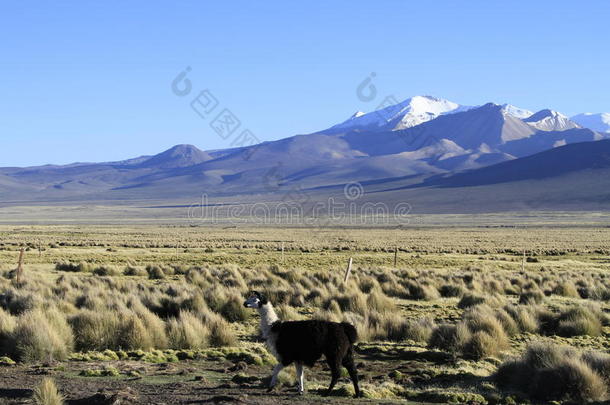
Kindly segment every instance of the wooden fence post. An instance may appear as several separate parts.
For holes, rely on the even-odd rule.
[[[344,283],[346,283],[347,282],[351,272],[352,262],[352,258],[350,257],[349,259],[347,268],[345,274],[344,279]]]
[[[526,271],[525,270],[526,255],[526,251],[524,250],[523,249],[522,265],[522,272]]]
[[[15,273],[16,278],[16,282],[19,284],[21,281],[21,279],[23,271],[23,264],[25,248],[21,248],[20,251],[18,263],[18,266]]]
[[[394,267],[397,267],[398,252],[398,248],[396,247],[395,246],[394,257]]]
[[[284,263],[284,243],[282,240],[281,249],[281,262]]]

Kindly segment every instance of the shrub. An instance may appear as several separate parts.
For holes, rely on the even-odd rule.
[[[154,348],[154,342],[151,335],[142,321],[137,315],[131,312],[127,312],[119,314],[119,327],[116,332],[117,343],[108,349],[114,349],[137,350],[135,349],[149,350]]]
[[[419,300],[424,300],[429,301],[437,299],[441,296],[435,286],[421,283],[416,283],[411,281],[405,286],[408,290],[408,299]]]
[[[150,311],[140,303],[139,303],[131,308],[135,315],[142,320],[151,341],[152,347],[156,349],[165,349],[168,345],[168,339],[165,331],[166,327],[165,323],[156,315]]]
[[[148,272],[143,268],[141,267],[128,265],[124,270],[123,273],[126,276],[147,276]]]
[[[275,308],[276,312],[278,316],[281,320],[299,320],[304,318],[294,309],[294,308],[287,305],[282,305]]]
[[[464,294],[466,290],[462,285],[454,284],[445,284],[440,287],[439,292],[442,297],[460,297]]]
[[[235,346],[237,343],[237,338],[231,327],[227,323],[225,320],[219,317],[215,317],[215,319],[208,321],[208,326],[210,330],[210,345],[216,347],[231,346]]]
[[[575,350],[571,348],[544,343],[534,343],[529,346],[521,359],[512,359],[501,365],[493,377],[494,381],[500,387],[522,392],[534,399],[543,401],[560,400],[571,400],[581,402],[595,401],[607,399],[607,388],[602,377],[587,364],[587,358],[592,359],[591,354],[581,355]]]
[[[84,310],[68,319],[74,331],[76,349],[80,351],[101,351],[107,349],[114,349],[118,348],[117,332],[119,328],[120,321],[117,316],[117,314],[107,310],[103,311],[96,311]]]
[[[114,266],[101,266],[97,267],[92,271],[94,275],[101,276],[117,276],[121,273],[120,272],[118,268]]]
[[[388,318],[384,323],[383,321],[381,328],[387,335],[387,339],[394,341],[399,341],[410,340],[418,342],[427,342],[430,338],[435,325],[433,320],[429,318],[422,318],[415,320],[405,320],[399,315],[396,317]],[[392,318],[393,322],[388,321]]]
[[[429,342],[430,347],[448,351],[454,353],[459,353],[471,337],[471,333],[466,325],[462,323],[458,323],[457,325],[447,324],[442,324],[436,327],[432,332]]]
[[[75,272],[80,271],[77,264],[76,264],[69,262],[59,262],[55,264],[55,269],[59,271],[66,271]]]
[[[41,301],[40,297],[28,292],[23,292],[10,287],[6,292],[0,295],[0,307],[8,311],[13,315],[20,315],[28,311],[33,310],[41,305]]]
[[[538,320],[535,314],[529,308],[512,306],[504,306],[504,311],[510,315],[515,321],[520,331],[533,333],[539,330]]]
[[[577,359],[562,359],[555,367],[538,370],[533,379],[530,388],[530,394],[534,399],[547,400],[554,400],[569,399],[584,402],[599,400],[606,398],[606,387],[604,382],[601,377],[594,372],[584,363]]]
[[[12,333],[15,328],[17,322],[15,317],[6,312],[0,307],[0,341],[5,338]]]
[[[600,336],[602,332],[602,325],[600,320],[597,315],[588,308],[583,306],[579,306],[571,309],[563,313],[559,316],[558,322],[557,334],[563,336],[569,337],[583,335],[596,336]]]
[[[471,293],[467,293],[462,297],[458,303],[458,308],[464,309],[467,308],[485,303],[485,297],[477,295]]]
[[[519,299],[519,304],[524,304],[528,305],[533,304],[539,304],[543,302],[545,298],[545,295],[539,290],[530,290],[520,294]]]
[[[49,310],[45,312],[41,310],[35,310],[22,315],[19,319],[10,339],[11,350],[16,359],[27,362],[55,360],[62,360],[66,359],[73,348],[73,338],[71,329],[62,314],[54,310]]]
[[[554,294],[566,297],[573,298],[581,298],[576,287],[571,281],[565,281],[558,284],[553,291]]]
[[[468,358],[479,360],[488,357],[494,356],[498,354],[501,348],[496,343],[495,339],[489,333],[482,331],[475,331],[472,335],[468,341],[467,341],[462,350],[464,355]]]
[[[341,314],[342,312],[341,308],[337,302],[333,299],[331,299],[331,300],[327,302],[326,309],[328,311],[337,314]]]
[[[236,294],[232,294],[227,297],[225,302],[222,305],[219,312],[224,318],[230,322],[243,322],[247,320],[251,316],[252,312],[243,306],[243,298]]]
[[[147,274],[148,272],[149,279],[164,279],[166,275],[166,274],[162,268],[158,266],[157,266],[150,265],[146,267]]]
[[[363,315],[367,313],[368,309],[367,302],[362,293],[358,291],[352,294],[333,295],[327,299],[326,303],[325,308],[328,308],[331,300],[336,301],[340,308],[342,312],[352,312],[357,313]]]
[[[582,359],[590,368],[601,376],[606,382],[606,384],[610,384],[610,355],[605,353],[590,351],[582,355]]]
[[[101,351],[107,349],[116,350],[120,349],[131,350],[139,349],[148,350],[156,347],[163,348],[168,344],[162,321],[151,313],[142,311],[138,314],[128,310],[118,311],[104,310],[106,311],[83,311],[73,316],[70,320],[76,339],[76,348],[80,351],[87,351],[94,350]]]
[[[167,323],[167,333],[170,347],[174,349],[202,349],[208,347],[210,336],[210,330],[202,323],[200,319],[193,314],[188,312],[182,312],[179,317],[170,319]]]
[[[45,377],[37,387],[33,391],[33,400],[35,404],[40,405],[62,405],[64,402],[64,397],[60,394],[56,385],[54,381],[50,377]]]
[[[375,289],[369,293],[367,300],[368,307],[373,310],[377,311],[381,313],[396,311],[396,305],[391,299],[384,295],[380,289]]]
[[[467,311],[464,315],[464,320],[468,328],[473,332],[482,331],[487,333],[498,340],[498,344],[502,344],[507,341],[507,337],[501,322],[496,317],[497,312],[486,306],[477,306]]]

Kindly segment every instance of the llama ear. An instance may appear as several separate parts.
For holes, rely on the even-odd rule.
[[[252,291],[252,295],[257,297],[262,305],[267,304],[268,302],[267,298],[264,295],[257,291]]]
[[[256,292],[256,294],[258,298],[259,299],[261,304],[264,305],[268,303],[267,297],[263,294],[258,292]]]

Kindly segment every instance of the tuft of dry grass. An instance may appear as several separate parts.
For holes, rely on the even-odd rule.
[[[220,307],[220,313],[227,321],[232,322],[244,322],[248,320],[253,312],[243,306],[243,297],[237,294],[231,294],[226,296],[224,302]]]
[[[167,324],[167,334],[170,348],[177,349],[202,349],[209,346],[210,336],[210,331],[197,316],[189,312],[181,312],[179,318],[171,318]]]
[[[471,338],[472,334],[468,327],[464,323],[450,324],[445,323],[437,326],[433,331],[428,342],[430,347],[448,351],[455,354],[459,353]]]
[[[564,297],[575,298],[581,298],[576,287],[573,282],[569,281],[564,281],[557,284],[553,291],[554,294],[559,295]]]
[[[33,400],[35,404],[40,405],[64,405],[64,397],[60,393],[53,379],[45,376],[40,383],[33,391]]]
[[[64,316],[56,310],[50,309],[46,311],[38,310],[30,311],[19,318],[17,323],[7,342],[8,350],[16,359],[26,362],[58,360],[65,360],[73,349],[73,338],[72,331]]]
[[[608,398],[607,385],[602,375],[589,364],[604,356],[588,354],[582,355],[572,348],[545,343],[534,343],[529,346],[523,356],[519,359],[512,359],[502,364],[493,377],[497,385],[503,388],[521,392],[536,400],[543,401],[554,401],[568,400],[580,402],[602,401]]]

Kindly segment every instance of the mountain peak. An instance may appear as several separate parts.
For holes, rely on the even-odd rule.
[[[549,117],[554,118],[562,118],[567,119],[568,117],[556,111],[548,109],[543,109],[533,114],[525,119],[524,121],[528,122],[532,121],[533,122]]]
[[[546,131],[562,131],[581,127],[578,124],[572,121],[566,116],[553,110],[547,109],[543,109],[523,120],[523,121],[539,130]]]
[[[393,131],[412,127],[431,120],[441,115],[464,111],[470,108],[458,104],[438,97],[427,95],[417,95],[403,101],[366,114],[358,112],[349,119],[322,132],[323,133],[337,133],[358,130],[386,130]]]
[[[180,144],[174,146],[167,150],[151,157],[151,158],[142,163],[143,168],[144,167],[177,168],[190,166],[201,163],[211,159],[210,155],[194,146],[189,144]]]
[[[502,107],[502,111],[509,115],[510,115],[517,118],[522,119],[529,117],[533,114],[533,112],[510,104],[502,104],[501,107]]]

